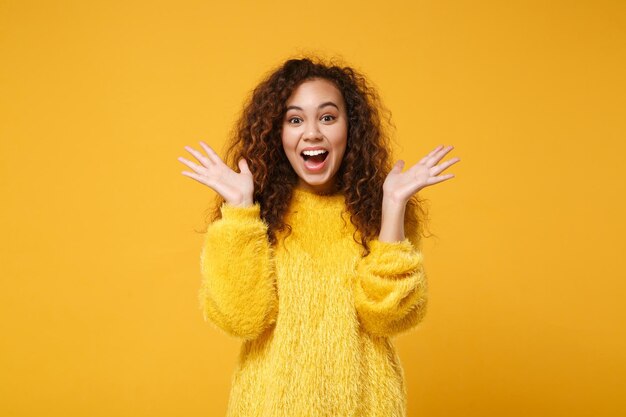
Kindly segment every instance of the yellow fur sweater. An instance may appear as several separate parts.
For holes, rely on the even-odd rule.
[[[282,241],[287,231],[278,234],[279,244],[270,247],[266,234],[268,225],[260,219],[260,206],[238,207],[224,203],[221,207],[222,217],[209,225],[201,252],[201,269],[202,281],[199,297],[204,319],[223,331],[242,340],[238,362],[233,376],[227,417],[332,417],[406,416],[406,390],[402,365],[390,338],[414,327],[424,318],[427,302],[427,282],[414,228],[405,226],[406,239],[398,242],[370,241],[370,255],[361,257],[362,247],[353,240],[354,227],[343,210],[345,200],[342,194],[322,196],[296,187],[285,221],[292,226],[292,234]]]

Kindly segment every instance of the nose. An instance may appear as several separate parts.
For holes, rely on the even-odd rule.
[[[315,123],[314,123],[310,126],[308,126],[303,137],[305,139],[321,139],[322,135],[319,129]]]

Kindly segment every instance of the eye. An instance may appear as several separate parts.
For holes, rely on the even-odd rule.
[[[298,117],[292,117],[288,119],[288,122],[292,124],[294,124],[291,122],[295,119],[300,120],[300,118]]]
[[[330,118],[330,120],[324,120],[327,121],[331,121],[335,119],[335,117],[331,115],[325,115],[322,118],[322,119],[326,118]]]

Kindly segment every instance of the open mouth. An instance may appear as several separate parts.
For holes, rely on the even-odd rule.
[[[305,155],[304,153],[300,153],[303,158],[305,162],[309,161],[315,164],[318,164],[324,162],[327,157],[329,153],[328,151],[324,151],[323,153],[316,155]]]

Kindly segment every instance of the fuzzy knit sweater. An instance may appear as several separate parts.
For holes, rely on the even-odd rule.
[[[406,392],[403,368],[391,340],[393,336],[413,328],[423,319],[427,303],[427,281],[414,227],[405,223],[405,240],[396,242],[370,241],[370,255],[362,257],[363,247],[353,240],[354,227],[344,209],[344,194],[320,195],[296,187],[285,220],[292,228],[291,234],[282,241],[287,232],[278,233],[278,245],[270,245],[266,235],[268,226],[260,217],[260,203],[245,207],[232,206],[226,203],[221,206],[222,217],[209,225],[201,252],[201,284],[199,299],[205,321],[242,341],[238,361],[233,375],[227,417],[371,417],[406,417]]]

